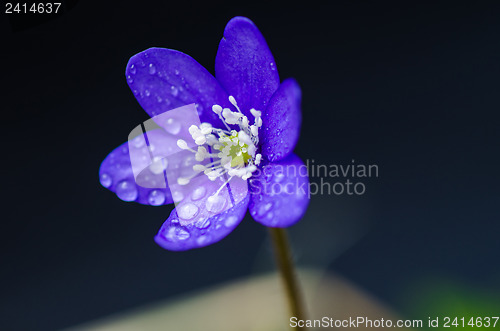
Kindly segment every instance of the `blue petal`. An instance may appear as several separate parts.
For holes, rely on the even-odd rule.
[[[172,250],[186,250],[206,246],[219,241],[231,232],[240,222],[244,216],[249,202],[248,185],[247,181],[237,177],[227,178],[219,177],[212,181],[205,174],[201,173],[191,178],[187,183],[171,184],[171,191],[179,193],[179,200],[174,196],[176,207],[164,224],[156,237],[156,242],[165,249]]]
[[[206,246],[217,242],[225,237],[236,228],[244,217],[250,198],[247,194],[245,198],[231,208],[222,213],[209,217],[201,218],[195,223],[183,224],[179,218],[177,208],[173,210],[170,216],[164,223],[155,238],[156,243],[165,249],[175,251],[183,251]]]
[[[127,65],[126,74],[128,83],[138,101],[147,113],[152,117],[169,110],[189,104],[196,103],[201,122],[209,122],[215,127],[221,127],[222,124],[217,115],[211,110],[213,105],[217,104],[225,107],[232,107],[228,100],[228,95],[217,81],[207,70],[191,57],[181,52],[169,49],[159,48],[150,48],[132,57]]]
[[[306,167],[299,157],[291,153],[288,157],[276,163],[271,163],[264,166],[260,169],[258,174],[250,179],[250,183],[251,199],[249,209],[252,216],[257,222],[269,227],[287,227],[293,225],[301,219],[305,212],[309,203],[309,181]]]
[[[279,77],[274,59],[263,36],[253,22],[246,18],[242,17],[236,17],[229,21],[225,29],[224,36],[220,42],[215,63],[216,78],[230,95],[234,96],[238,104],[244,113],[250,118],[249,113],[249,109],[254,108],[261,111],[265,109],[269,100],[279,85]]]
[[[260,140],[262,141],[261,150],[264,158],[272,162],[281,160],[292,152],[299,138],[301,122],[301,90],[297,82],[293,79],[286,79],[280,86],[271,99],[266,109],[262,115],[263,125],[260,134]]]
[[[144,134],[135,139],[121,145],[110,153],[102,163],[99,171],[100,181],[103,186],[116,193],[119,198],[125,201],[134,201],[142,204],[154,206],[168,204],[173,202],[171,194],[166,184],[165,177],[160,165],[160,169],[155,168],[156,164],[151,168],[146,164],[149,160],[149,153]],[[150,140],[162,140],[164,149],[175,144],[175,138],[167,135],[161,130],[147,132]],[[131,155],[136,155],[135,159],[143,160],[138,156],[143,155],[145,164],[144,170],[139,178],[140,185],[138,186],[131,163]]]

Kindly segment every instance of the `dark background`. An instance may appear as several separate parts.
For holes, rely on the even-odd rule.
[[[291,229],[298,259],[302,265],[329,269],[340,274],[404,314],[413,314],[409,302],[418,299],[412,290],[423,279],[441,278],[475,289],[499,293],[499,219],[500,103],[498,94],[500,71],[500,7],[498,2],[433,4],[429,5],[336,1],[327,7],[307,1],[297,7],[290,2],[272,3],[209,1],[197,5],[183,1],[122,1],[112,4],[101,1],[71,1],[63,4],[63,13],[57,17],[2,14],[1,34],[2,116],[2,238],[0,245],[0,330],[54,330],[268,269],[266,231],[248,216],[232,234],[218,244],[203,249],[180,253],[164,251],[151,240],[172,208],[156,208],[123,202],[98,183],[98,168],[107,153],[126,140],[131,129],[148,118],[127,87],[124,72],[127,61],[134,54],[152,46],[174,48],[189,54],[212,72],[219,39],[228,20],[237,14],[251,18],[264,34],[275,57],[281,78],[295,77],[303,88],[303,129],[296,151],[302,158],[328,164],[362,163],[379,165],[380,177],[368,181],[365,196],[315,196],[303,221]]]

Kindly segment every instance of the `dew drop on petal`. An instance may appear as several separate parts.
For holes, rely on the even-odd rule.
[[[172,194],[173,201],[175,202],[179,202],[183,200],[184,198],[184,194],[183,196],[182,192],[178,191],[174,191]]]
[[[206,193],[206,188],[203,186],[199,186],[193,191],[191,195],[191,199],[194,201],[196,201],[204,197]]]
[[[151,75],[154,75],[156,72],[156,68],[154,64],[152,63],[149,64],[149,68],[148,70]]]
[[[207,240],[207,236],[203,235],[204,236],[200,236],[199,239],[198,237],[196,241],[198,245],[203,245]]]
[[[180,74],[179,70],[175,69],[174,74],[175,72],[176,77],[177,76]]]
[[[275,182],[282,182],[285,176],[282,172],[277,172],[279,173],[275,173],[274,178]]]
[[[153,157],[153,161],[149,167],[150,171],[155,175],[162,174],[164,170],[166,170],[168,165],[167,160],[166,158],[162,158],[158,156]]]
[[[267,204],[259,206],[258,210],[258,214],[259,216],[263,216],[267,213],[266,212],[270,210],[272,206],[272,203],[267,203]]]
[[[174,227],[172,227],[168,229],[165,234],[165,238],[168,240],[173,241],[177,238],[175,236],[176,228]],[[174,224],[174,222],[171,223]]]
[[[136,148],[140,148],[144,145],[145,141],[144,137],[142,136],[137,136],[136,138],[132,139],[132,145]]]
[[[206,202],[206,206],[207,210],[213,213],[218,213],[222,211],[223,211],[224,207],[225,207],[226,201],[222,196],[218,195],[213,195],[208,198]]]
[[[189,155],[184,158],[183,165],[184,167],[188,167],[192,169],[192,166],[197,163],[196,159],[195,159],[194,155]]]
[[[177,96],[179,91],[178,88],[172,85],[171,88],[171,93],[174,97]]]
[[[136,74],[136,69],[135,65],[131,65],[130,68],[130,73],[135,74]]]
[[[150,92],[147,88],[144,92],[145,94],[145,96],[149,97],[150,96]]]
[[[199,208],[195,205],[191,203],[186,203],[184,204],[179,205],[175,208],[177,209],[177,213],[180,218],[184,220],[188,220],[192,219],[198,214]]]
[[[171,241],[184,240],[188,239],[190,237],[190,233],[184,228],[176,225],[168,229],[168,230],[165,236],[166,238],[167,239]]]
[[[189,238],[190,236],[189,232],[186,230],[182,228],[178,228],[176,235],[179,240],[185,240]]]
[[[148,197],[148,201],[150,205],[157,206],[162,205],[165,201],[165,194],[161,191],[157,190],[153,190],[149,193]]]
[[[119,198],[124,201],[133,201],[137,199],[138,193],[136,186],[128,180],[124,180],[119,183],[118,184],[116,188],[116,193]]]
[[[110,187],[112,183],[112,179],[108,174],[104,173],[100,175],[100,182],[104,187],[108,188]]]
[[[235,225],[235,224],[238,220],[239,219],[235,216],[229,216],[225,221],[225,223],[224,223],[226,227],[230,227],[234,225]]]
[[[171,134],[175,135],[179,133],[181,129],[181,123],[178,121],[172,118],[170,118],[165,122],[165,126],[164,127],[167,132]]]
[[[195,225],[197,228],[204,229],[210,226],[211,223],[209,219],[207,218],[203,218],[201,219],[195,223]]]

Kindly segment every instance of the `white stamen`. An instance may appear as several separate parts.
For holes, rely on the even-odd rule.
[[[212,109],[217,115],[221,115],[220,114],[222,111],[222,107],[219,105],[214,105],[213,104]]]
[[[229,108],[224,108],[219,105],[212,105],[212,111],[216,113],[225,126],[227,130],[213,128],[211,124],[202,122],[199,126],[193,125],[189,128],[189,132],[193,140],[198,146],[197,151],[189,148],[184,140],[177,140],[178,148],[189,150],[195,153],[195,159],[200,162],[207,159],[212,159],[211,163],[203,165],[197,164],[193,166],[193,170],[197,173],[203,172],[209,179],[213,181],[227,173],[230,177],[222,187],[229,182],[232,177],[237,176],[245,180],[251,177],[253,173],[257,170],[257,166],[261,161],[262,155],[257,153],[258,138],[259,129],[262,125],[262,112],[252,108],[250,112],[254,119],[252,126],[248,117],[243,114],[236,101],[233,96],[229,96],[230,103],[236,108],[237,112],[233,111]],[[178,179],[179,184],[186,185],[192,177]],[[237,125],[239,130],[230,129],[230,125]]]
[[[178,139],[177,142],[178,147],[182,149],[188,149],[188,147],[186,141],[182,140],[183,139]]]
[[[255,157],[255,164],[258,165],[260,164],[262,156],[261,154],[257,154]]]

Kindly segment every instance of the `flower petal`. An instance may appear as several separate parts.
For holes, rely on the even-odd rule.
[[[163,224],[155,238],[156,243],[165,249],[175,251],[182,251],[206,246],[218,242],[234,230],[244,217],[249,203],[250,198],[248,194],[244,199],[222,213],[200,218],[195,222],[187,224],[180,219],[178,214],[180,211],[181,205],[174,209],[169,217]]]
[[[102,163],[99,171],[100,181],[103,186],[116,193],[119,198],[125,201],[134,201],[143,204],[154,206],[168,204],[173,202],[171,193],[166,184],[164,172],[167,160],[165,159],[151,159],[151,152],[148,147],[148,143],[152,145],[153,141],[157,147],[154,153],[162,153],[163,156],[168,154],[160,149],[169,149],[176,145],[176,138],[161,130],[156,130],[139,135],[135,138],[121,145],[110,153]],[[131,158],[134,161],[132,166]]]
[[[273,227],[287,227],[292,225],[299,221],[306,211],[309,201],[309,182],[307,172],[307,168],[297,155],[291,153],[288,157],[276,163],[271,163],[263,166],[258,175],[250,180],[250,186],[251,198],[249,209],[252,216],[256,221],[266,226]]]
[[[284,81],[272,97],[266,109],[262,115],[263,126],[260,134],[262,143],[262,154],[269,161],[274,162],[282,159],[292,152],[298,140],[300,131],[301,119],[301,90],[295,79],[291,78]]]
[[[216,114],[212,110],[212,106],[216,104],[226,107],[230,107],[228,95],[217,81],[207,70],[191,57],[179,51],[161,48],[150,48],[132,57],[127,64],[126,73],[128,83],[139,103],[151,117],[158,115],[172,109],[192,103],[196,103],[201,122],[209,122],[215,127],[221,127],[222,123]]]
[[[274,59],[263,36],[251,20],[243,17],[235,17],[227,24],[224,32],[224,36],[220,42],[215,63],[216,78],[230,95],[234,96],[238,104],[244,113],[249,117],[249,110],[252,108],[259,110],[265,109],[269,100],[279,85],[279,77]]]

